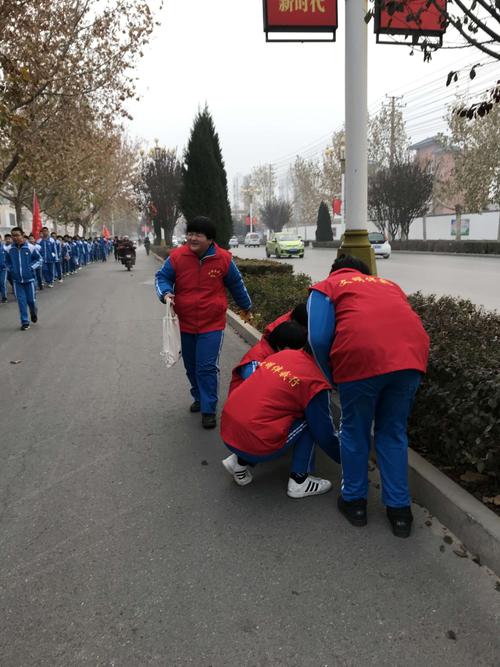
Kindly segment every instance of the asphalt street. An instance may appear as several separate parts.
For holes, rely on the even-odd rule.
[[[286,497],[287,460],[257,467],[253,485],[238,488],[219,463],[226,454],[217,431],[202,431],[199,416],[187,412],[190,401],[182,364],[165,370],[159,357],[163,310],[154,293],[153,276],[159,265],[140,250],[136,269],[130,274],[113,261],[93,266],[40,295],[40,322],[28,332],[19,332],[16,303],[0,306],[0,664],[4,667],[89,665],[231,667],[443,666],[499,665],[500,655],[500,585],[497,577],[461,552],[452,536],[422,508],[415,507],[415,531],[410,540],[393,538],[373,484],[369,501],[369,525],[363,529],[351,528],[334,507],[339,485],[339,468],[319,456],[319,472],[334,480],[334,493],[294,502]],[[227,391],[231,369],[247,346],[229,329],[225,338],[221,368],[222,395]]]
[[[451,295],[467,298],[473,302],[486,308],[500,310],[500,257],[475,257],[413,253],[393,253],[390,259],[377,258],[377,269],[380,276],[397,282],[407,294],[421,290],[424,294]],[[307,273],[315,281],[323,280],[328,274],[337,251],[332,249],[306,248],[304,258],[295,258],[281,261],[291,262],[296,273]],[[242,257],[265,258],[265,250],[263,246],[259,248],[246,248],[240,246],[232,251],[234,255]]]

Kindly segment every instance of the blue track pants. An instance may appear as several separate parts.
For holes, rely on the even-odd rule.
[[[50,285],[53,284],[54,280],[54,262],[44,262],[42,268],[43,272],[43,276],[46,284]]]
[[[21,324],[29,324],[29,312],[36,314],[37,312],[35,292],[35,285],[34,281],[21,283],[19,282],[14,282],[14,292],[17,300],[20,313]]]
[[[371,427],[374,420],[375,449],[382,482],[382,502],[389,507],[405,507],[411,504],[408,486],[408,452],[407,423],[415,395],[422,375],[417,370],[404,370],[351,382],[339,383],[338,387],[341,409],[340,443],[343,476],[342,485],[342,496],[347,501],[368,497],[368,461],[371,443]]]
[[[7,271],[4,267],[3,269],[0,269],[0,295],[2,299],[8,298],[7,297]]]
[[[217,406],[219,383],[219,359],[223,341],[224,331],[221,330],[198,334],[181,333],[181,339],[182,355],[188,379],[191,385],[191,394],[194,400],[200,401],[201,413],[215,414]]]
[[[240,458],[254,465],[258,463],[274,460],[283,456],[292,448],[292,455],[291,472],[299,474],[309,473],[315,471],[315,443],[307,426],[307,421],[298,419],[294,421],[291,426],[289,432],[286,442],[281,448],[267,455],[253,455],[226,444],[227,447]],[[320,446],[331,459],[338,460],[338,450],[332,444],[326,445],[320,444]]]
[[[62,262],[61,260],[54,262],[55,273],[55,277],[59,280],[63,279],[62,278]]]

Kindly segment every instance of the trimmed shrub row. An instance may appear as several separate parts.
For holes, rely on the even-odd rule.
[[[459,241],[451,240],[409,240],[403,241],[394,239],[391,243],[392,250],[398,251],[398,250],[454,253],[489,254],[500,254],[500,242],[496,241],[482,240],[463,240]]]
[[[409,425],[410,442],[413,447],[438,464],[464,470],[474,467],[480,472],[488,473],[500,484],[500,315],[495,312],[488,312],[467,300],[416,293],[409,297],[412,306],[420,316],[431,339],[431,347],[428,371],[419,390]],[[254,304],[254,326],[260,330],[269,322],[293,307],[296,303],[306,300],[311,280],[308,275],[284,275],[268,273],[263,275],[245,274],[245,281]]]
[[[243,276],[257,275],[282,274],[291,275],[293,272],[293,266],[294,265],[270,260],[248,259],[242,259],[235,256],[234,260]]]

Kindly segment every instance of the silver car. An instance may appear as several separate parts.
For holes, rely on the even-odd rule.
[[[368,239],[374,251],[375,257],[382,257],[386,259],[390,258],[391,254],[391,247],[390,243],[386,239],[384,234],[380,232],[373,232],[368,234]]]

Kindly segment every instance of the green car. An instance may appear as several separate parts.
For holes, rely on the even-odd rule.
[[[266,256],[269,257],[274,254],[277,258],[286,257],[304,257],[304,244],[300,237],[293,233],[280,232],[271,234],[266,244]]]

